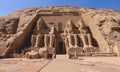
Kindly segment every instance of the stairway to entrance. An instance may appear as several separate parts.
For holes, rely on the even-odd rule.
[[[58,54],[57,56],[56,54],[56,59],[68,59],[66,54]]]
[[[49,64],[40,71],[38,72],[81,72],[81,70],[80,65],[74,63],[72,60],[68,59],[66,55],[58,55],[57,54],[56,59],[52,60]]]

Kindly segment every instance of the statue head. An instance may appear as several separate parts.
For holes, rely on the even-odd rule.
[[[50,25],[50,30],[49,34],[55,34],[55,26],[54,25]]]
[[[79,21],[77,23],[78,27],[81,28],[85,28],[86,26],[80,18]]]
[[[66,28],[67,28],[71,30],[73,29],[73,21],[72,20],[68,20],[66,24]]]

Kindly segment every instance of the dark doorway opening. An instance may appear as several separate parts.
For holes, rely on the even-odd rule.
[[[58,54],[66,54],[66,50],[65,45],[63,41],[60,41],[59,43],[58,50]]]

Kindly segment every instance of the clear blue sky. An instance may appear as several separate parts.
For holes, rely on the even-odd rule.
[[[120,0],[0,0],[0,16],[4,16],[9,14],[17,10],[19,10],[25,8],[34,7],[49,6],[75,6],[79,7],[94,8],[98,8],[107,9],[111,9],[120,10]]]

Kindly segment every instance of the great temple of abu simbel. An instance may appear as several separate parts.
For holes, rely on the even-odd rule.
[[[22,10],[12,14],[5,18],[1,18],[0,31],[1,35],[1,39],[0,50],[1,48],[0,55],[2,57],[20,57],[22,53],[22,57],[33,58],[40,58],[45,57],[46,59],[49,55],[65,54],[69,56],[69,58],[72,58],[80,56],[119,56],[119,32],[120,26],[116,19],[111,18],[110,16],[112,13],[112,11],[108,11],[111,14],[106,14],[107,11],[99,10],[95,9],[88,9],[73,7],[47,7],[43,8],[34,8]],[[109,25],[108,27],[106,26]]]
[[[80,18],[81,17],[77,17],[77,18],[73,16],[74,19],[70,18],[70,16],[68,16],[68,19],[64,20],[62,19],[65,17],[57,17],[57,18],[53,16],[54,17],[44,17],[44,16],[40,18],[37,22],[36,28],[35,29],[31,37],[31,42],[33,47],[46,47],[50,48],[48,47],[54,48],[56,49],[56,53],[59,54],[64,54],[68,53],[69,48],[79,48],[83,49],[86,48],[90,48],[88,47],[93,48],[94,46],[92,44],[93,41],[91,40],[93,39],[88,26],[86,26]],[[55,21],[55,19],[57,19],[60,21]],[[77,21],[73,20],[75,19],[79,21]],[[45,23],[46,21],[46,25]],[[44,24],[41,24],[42,23]],[[41,26],[42,25],[44,26]]]

